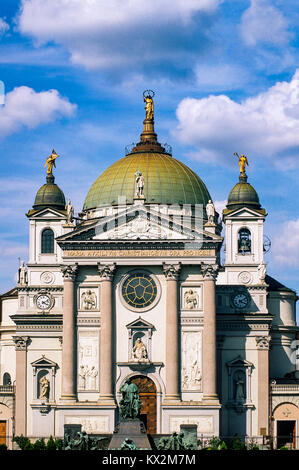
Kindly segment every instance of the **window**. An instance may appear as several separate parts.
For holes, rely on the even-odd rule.
[[[44,253],[54,253],[54,234],[52,230],[50,229],[46,229],[42,231],[41,246],[41,252]]]
[[[11,378],[10,374],[6,372],[5,372],[3,376],[3,385],[5,385],[3,386],[12,385]]]
[[[244,228],[240,230],[238,236],[238,252],[243,254],[250,253],[251,253],[251,235],[250,231],[246,228]]]

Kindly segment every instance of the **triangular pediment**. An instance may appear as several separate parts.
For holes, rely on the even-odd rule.
[[[253,365],[254,364],[250,362],[246,360],[245,360],[240,356],[237,357],[237,358],[232,361],[228,362],[227,365],[229,367],[235,367],[233,368],[240,367],[252,367]]]
[[[93,242],[125,240],[123,241],[146,240],[174,240],[216,242],[222,242],[222,237],[206,231],[202,228],[191,228],[184,222],[184,218],[179,216],[171,217],[151,210],[147,210],[143,205],[138,206],[132,206],[114,215],[84,222],[81,226],[57,239],[58,242],[85,241],[95,241]]]
[[[140,317],[139,318],[128,324],[126,326],[127,329],[154,329],[154,326],[150,323]]]
[[[47,367],[45,368],[53,367],[57,367],[57,363],[53,362],[52,360],[48,359],[43,355],[41,358],[31,363],[32,366],[35,367]]]
[[[225,215],[225,218],[229,218],[248,219],[264,218],[266,214],[261,212],[260,210],[255,210],[251,208],[246,207],[242,207],[229,212],[229,214]]]
[[[46,208],[35,212],[31,215],[30,213],[30,219],[56,219],[54,220],[61,219],[65,219],[66,217],[66,215],[61,212],[51,208]]]

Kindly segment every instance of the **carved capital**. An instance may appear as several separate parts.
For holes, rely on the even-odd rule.
[[[78,273],[78,265],[77,263],[73,265],[62,266],[61,269],[63,276],[64,280],[69,281],[75,281],[77,273]]]
[[[178,280],[181,268],[181,263],[175,264],[169,264],[163,263],[163,271],[166,278],[166,280]]]
[[[112,281],[115,273],[116,267],[115,263],[102,265],[99,262],[98,264],[98,271],[100,276],[100,280],[103,281],[105,280]]]
[[[262,350],[269,350],[269,349],[271,338],[270,336],[257,336],[256,339],[257,349]]]
[[[201,271],[204,278],[204,280],[216,280],[218,274],[219,268],[220,267],[216,264],[206,264],[202,263],[201,266]]]
[[[26,336],[20,337],[22,336],[16,336],[12,338],[15,344],[15,350],[18,351],[27,351],[27,347],[30,343],[31,342],[30,337]]]

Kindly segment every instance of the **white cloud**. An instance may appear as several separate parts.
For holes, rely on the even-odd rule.
[[[24,126],[30,128],[34,128],[41,124],[56,120],[65,116],[69,117],[75,112],[76,106],[69,102],[67,98],[61,97],[57,90],[51,90],[38,92],[26,86],[22,86],[15,88],[5,96],[5,106],[1,109],[0,118],[0,134],[2,137],[12,133],[18,130]]]
[[[298,158],[295,147],[299,147],[299,68],[289,82],[278,82],[266,91],[244,100],[239,103],[224,95],[211,95],[203,99],[185,98],[179,104],[177,110],[178,127],[173,134],[182,142],[197,148],[190,154],[193,158],[203,161],[227,163],[225,162],[232,161],[234,152],[246,153],[251,158],[269,158],[282,166],[295,167],[298,163]]]
[[[1,36],[6,33],[9,29],[9,25],[6,21],[1,18],[0,19],[0,36]]]
[[[267,0],[251,0],[250,6],[244,13],[241,20],[240,29],[240,33],[246,45],[250,46],[254,46],[259,42],[261,42],[278,45],[284,45],[289,41],[290,35],[287,29],[288,25],[286,20],[281,11]]]
[[[277,234],[273,240],[273,251],[272,249],[274,260],[279,264],[283,264],[287,266],[295,267],[299,268],[299,217],[298,219],[286,221],[278,231],[277,229]]]
[[[187,50],[179,39],[183,30],[188,31],[198,13],[213,14],[222,0],[73,0],[23,0],[18,18],[18,27],[21,33],[32,36],[38,45],[52,41],[63,46],[70,52],[72,62],[90,68],[128,66],[133,60],[147,63],[150,59],[159,60],[170,58],[174,62],[178,60],[178,49]],[[204,30],[207,22],[204,22],[201,29]]]

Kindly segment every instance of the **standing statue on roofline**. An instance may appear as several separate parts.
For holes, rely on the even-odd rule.
[[[245,168],[246,164],[249,165],[247,158],[244,154],[240,154],[242,155],[240,157],[236,151],[234,154],[234,155],[238,157],[239,161],[240,171],[240,173],[245,173]]]
[[[55,151],[53,148],[52,152],[47,159],[45,164],[45,168],[47,165],[47,174],[48,176],[52,175],[53,166],[56,167],[55,161],[59,156]]]
[[[151,90],[145,90],[143,93],[144,101],[145,103],[146,119],[151,120],[155,119],[154,118],[154,101],[153,103],[154,92]]]

